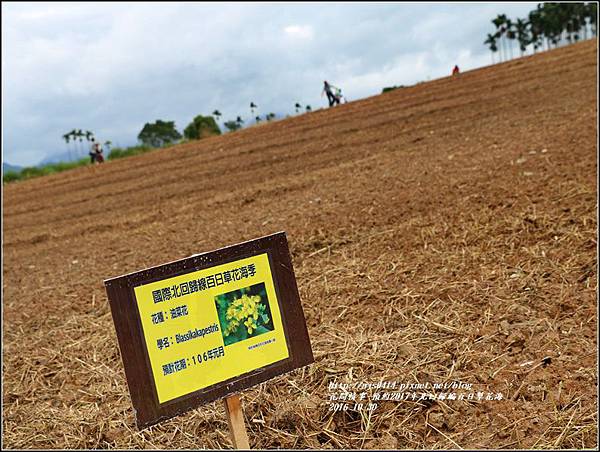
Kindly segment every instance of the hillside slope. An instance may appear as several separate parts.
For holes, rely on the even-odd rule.
[[[593,40],[300,116],[135,157],[4,186],[3,347],[4,444],[10,448],[154,447],[167,448],[228,447],[227,424],[220,403],[211,404],[137,434],[103,279],[283,230],[287,233],[316,363],[243,394],[251,446],[259,448],[457,448],[596,447],[596,385],[597,41]],[[327,383],[338,381],[469,382],[475,391],[503,393],[503,400],[427,402],[399,401],[382,403],[371,415],[329,413]]]

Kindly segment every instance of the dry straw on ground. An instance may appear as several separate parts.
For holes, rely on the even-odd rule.
[[[316,363],[242,393],[251,446],[258,448],[450,449],[465,448],[597,448],[597,331],[596,44],[594,40],[337,107],[141,156],[6,186],[4,208],[3,443],[7,448],[230,448],[225,414],[221,403],[212,403],[143,431],[137,431],[102,279],[281,230],[287,231]],[[380,401],[376,411],[330,413],[328,384],[334,381],[345,383],[392,381],[407,383],[466,382],[477,391],[503,393],[503,400]],[[372,402],[375,391],[365,391]]]

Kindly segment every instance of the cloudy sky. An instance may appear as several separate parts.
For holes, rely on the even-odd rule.
[[[327,105],[321,94],[323,79],[341,87],[349,101],[377,94],[387,85],[407,85],[448,75],[455,63],[467,70],[491,64],[490,52],[482,43],[487,33],[495,30],[490,20],[502,12],[513,18],[524,17],[536,3],[367,3],[363,4],[321,3],[252,3],[78,3],[2,2],[2,161],[19,165],[33,165],[49,155],[67,151],[61,136],[74,128],[93,131],[101,141],[110,140],[117,146],[133,145],[144,123],[172,119],[181,132],[194,116],[219,109],[227,120],[239,115],[250,121],[249,102],[256,102],[260,113],[293,114],[295,102],[318,108]]]

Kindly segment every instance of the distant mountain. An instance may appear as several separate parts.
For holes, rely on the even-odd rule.
[[[17,172],[22,171],[23,167],[15,165],[12,165],[5,162],[3,162],[2,165],[2,169],[3,173],[10,172],[8,171]]]

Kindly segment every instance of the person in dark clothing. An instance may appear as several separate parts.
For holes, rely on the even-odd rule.
[[[92,138],[91,141],[92,142],[91,147],[89,154],[91,159],[91,164],[104,162],[104,159],[102,147],[100,143],[96,142],[94,138]]]
[[[98,163],[103,163],[104,161],[104,159],[102,147],[100,143],[97,143],[96,146],[95,155],[96,153],[95,158]]]
[[[331,107],[335,104],[339,105],[340,101],[338,97],[334,95],[333,91],[332,93],[332,88],[335,88],[326,81],[324,81],[324,88],[322,94],[323,96],[323,92],[326,94],[329,102],[329,107]]]
[[[92,142],[91,147],[89,154],[91,159],[91,162],[89,163],[93,164],[95,163],[97,154],[96,149],[96,145],[94,137],[93,139],[92,137],[91,142]]]

